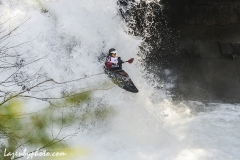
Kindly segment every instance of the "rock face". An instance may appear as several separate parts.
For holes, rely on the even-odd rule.
[[[147,45],[143,45],[141,49],[142,61],[146,63],[145,69],[159,78],[159,84],[166,81],[166,84],[175,84],[171,87],[166,88],[175,100],[189,100],[205,102],[239,103],[240,91],[238,85],[240,78],[240,0],[161,0],[158,5],[152,1],[147,4],[145,0],[135,6],[135,0],[118,0],[121,7],[120,11],[124,19],[129,22],[134,34],[143,37]],[[150,46],[147,50],[143,50],[145,46]],[[156,86],[160,88],[163,86]],[[165,71],[168,71],[167,75]]]
[[[221,51],[217,42],[213,41],[196,41],[196,42],[193,49],[193,54],[198,55],[200,55],[201,58],[217,58],[221,57]]]
[[[240,39],[240,0],[162,0],[158,3],[154,1],[149,2],[141,1],[135,4],[135,0],[119,0],[118,3],[120,7],[120,11],[124,19],[129,22],[135,34],[143,37],[148,44],[152,46],[153,52],[159,51],[163,55],[175,53],[176,50],[190,53],[192,56],[199,55],[203,58],[217,58],[222,57],[223,54],[234,54],[229,52],[223,52],[222,49],[226,43],[232,47],[230,44],[238,43]],[[206,49],[199,49],[205,47]],[[208,47],[209,51],[207,51]]]
[[[237,48],[240,40],[240,0],[214,0],[210,1],[206,0],[197,0],[195,1],[187,0],[180,5],[175,5],[176,10],[183,12],[178,18],[182,20],[177,20],[173,18],[172,20],[176,22],[174,27],[176,27],[179,29],[180,35],[178,46],[181,51],[186,51],[192,56],[200,55],[201,58],[208,58],[231,57],[234,59],[240,57],[240,52]],[[226,46],[228,46],[228,52],[226,52]]]
[[[181,0],[177,2],[173,0],[166,0],[169,4],[177,12],[171,13],[172,27],[178,29],[180,34],[178,41],[175,47],[179,49],[179,54],[183,56],[186,52],[191,57],[201,57],[199,58],[194,58],[190,59],[186,62],[187,58],[186,57],[181,61],[186,63],[183,68],[180,72],[172,62],[173,70],[176,72],[177,76],[172,92],[177,99],[198,100],[208,102],[220,102],[239,103],[240,90],[238,86],[240,78],[239,72],[240,62],[240,0]]]
[[[222,25],[235,24],[240,23],[240,2],[236,1],[237,2],[232,2],[226,1],[228,2],[211,2],[199,4],[197,3],[192,5],[186,6],[185,11],[188,16],[185,20],[186,24],[197,25]]]

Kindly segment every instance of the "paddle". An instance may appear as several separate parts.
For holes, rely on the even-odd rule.
[[[112,63],[110,62],[105,62],[105,65],[108,69],[112,67]],[[128,62],[130,65],[134,60],[134,58],[132,58],[127,61],[125,62]]]
[[[127,61],[125,61],[131,64],[134,60],[134,58],[132,58]]]

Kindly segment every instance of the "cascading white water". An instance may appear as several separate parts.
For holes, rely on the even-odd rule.
[[[109,119],[108,123],[100,127],[95,128],[85,134],[83,133],[69,140],[69,147],[78,151],[84,149],[84,154],[76,154],[66,159],[113,160],[184,160],[222,159],[225,160],[239,158],[240,138],[239,134],[240,110],[238,105],[215,104],[205,105],[199,102],[185,102],[174,104],[168,96],[163,90],[154,90],[152,86],[144,79],[140,64],[137,63],[138,46],[140,46],[142,41],[140,37],[135,37],[127,34],[127,27],[119,16],[118,11],[117,0],[40,0],[36,1],[28,0],[21,1],[13,0],[2,0],[0,7],[0,14],[6,13],[10,17],[15,17],[10,26],[15,26],[26,19],[30,18],[26,23],[19,28],[19,32],[24,32],[16,36],[10,38],[12,44],[16,44],[30,40],[32,41],[18,48],[18,52],[25,52],[25,59],[29,59],[46,55],[48,56],[33,65],[20,69],[30,75],[36,72],[41,68],[41,72],[47,77],[55,79],[57,81],[63,81],[80,78],[85,76],[103,72],[102,65],[97,58],[103,53],[107,53],[109,49],[113,47],[118,50],[118,55],[125,60],[133,57],[137,60],[132,64],[124,64],[123,68],[127,71],[140,92],[136,94],[133,94],[123,90],[112,83],[110,79],[104,74],[92,77],[86,80],[80,81],[66,88],[70,90],[76,88],[87,90],[97,89],[92,93],[93,98],[100,98],[103,103],[112,107],[115,114]],[[44,92],[40,94],[51,96],[59,96],[61,88],[48,92]],[[33,101],[30,111],[39,110],[33,106],[40,106],[37,101]],[[108,89],[106,90],[96,90],[98,89]]]

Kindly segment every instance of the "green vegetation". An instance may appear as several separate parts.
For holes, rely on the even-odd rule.
[[[91,92],[86,92],[82,93],[79,93],[71,95],[65,98],[66,102],[70,104],[80,104],[87,101],[88,99],[89,101],[90,93]]]
[[[36,149],[45,149],[48,151],[58,150],[62,150],[66,149],[66,140],[77,134],[77,133],[83,129],[87,129],[88,123],[92,128],[92,124],[97,124],[102,122],[108,118],[109,116],[113,114],[113,111],[100,103],[95,103],[91,98],[91,92],[82,92],[84,93],[79,93],[67,95],[63,95],[64,98],[51,102],[51,105],[45,109],[36,113],[25,114],[23,113],[24,109],[23,105],[18,99],[14,99],[6,103],[0,107],[0,138],[3,139],[0,150],[0,159],[8,160],[12,157],[4,157],[4,151],[11,152],[21,151],[21,147],[23,149],[27,147],[34,149],[27,152],[35,151],[33,150]],[[69,131],[73,133],[69,134]]]

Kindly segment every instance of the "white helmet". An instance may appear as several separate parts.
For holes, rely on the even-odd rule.
[[[109,54],[116,53],[118,52],[113,48],[112,47],[109,51]]]

